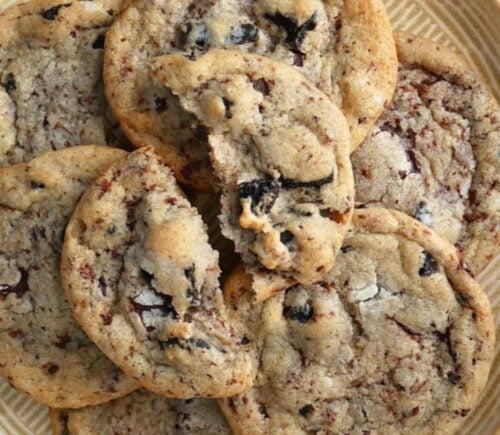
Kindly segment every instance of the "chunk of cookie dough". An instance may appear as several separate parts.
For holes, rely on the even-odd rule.
[[[123,145],[127,143],[105,100],[102,79],[102,66],[106,31],[118,13],[121,5],[121,0],[96,0],[92,1],[62,0],[33,0],[27,3],[12,7],[0,14],[0,167],[28,161],[48,151],[84,144]]]
[[[394,100],[379,121],[369,137],[352,158],[356,182],[356,199],[361,205],[393,207],[413,216],[458,247],[473,272],[478,275],[500,250],[500,158],[500,110],[497,102],[462,58],[451,50],[427,40],[397,32],[396,37],[400,59],[399,78]]]
[[[83,146],[45,154],[27,163],[0,169],[0,374],[18,389],[47,405],[57,407],[74,408],[97,404],[122,396],[138,387],[136,382],[128,378],[98,350],[74,321],[70,307],[64,295],[59,270],[64,229],[80,197],[96,176],[117,160],[125,157],[125,151],[105,147]]]
[[[137,146],[153,144],[173,169],[179,181],[197,189],[212,190],[215,185],[209,161],[206,131],[192,115],[183,110],[177,97],[155,80],[149,68],[149,61],[158,55],[177,54],[194,59],[213,48],[237,50],[267,56],[295,68],[328,95],[344,112],[350,129],[353,149],[362,142],[393,95],[397,71],[396,52],[390,24],[382,0],[306,0],[296,1],[256,0],[205,0],[194,2],[190,0],[138,0],[117,19],[107,36],[104,70],[106,92],[113,110],[131,141]]]
[[[102,351],[127,373],[137,379],[151,391],[173,398],[210,397],[227,397],[249,389],[251,377],[249,356],[235,325],[229,323],[218,280],[218,255],[209,244],[205,226],[197,212],[184,197],[169,169],[150,148],[144,148],[129,155],[126,161],[121,162],[99,177],[83,198],[67,227],[61,268],[65,290],[77,320]]]
[[[242,254],[245,262],[256,275],[262,275],[255,284],[259,299],[282,286],[283,282],[296,280],[307,285],[317,281],[332,268],[336,254],[340,248],[352,213],[354,193],[352,171],[349,158],[349,134],[343,115],[327,97],[292,68],[265,57],[228,50],[212,50],[194,61],[178,56],[164,56],[153,61],[153,69],[157,78],[178,95],[184,108],[195,115],[208,130],[212,161],[223,191],[221,217],[224,235],[235,242],[236,250]]]
[[[118,434],[163,435],[231,435],[232,433],[216,401],[208,399],[175,400],[156,395],[145,390],[140,390],[122,398],[102,405],[75,410],[63,410],[51,409],[49,413],[53,435],[114,435]]]
[[[306,434],[317,433],[340,434],[434,434],[453,433],[472,409],[486,383],[494,353],[494,323],[488,299],[464,266],[454,248],[422,224],[400,212],[374,208],[355,212],[351,229],[333,269],[321,283],[311,286],[298,285],[260,305],[252,305],[250,295],[251,278],[240,267],[225,284],[225,296],[232,309],[230,314],[246,324],[245,338],[254,349],[258,372],[252,389],[245,394],[219,401],[234,432],[242,435],[251,427],[253,434]]]

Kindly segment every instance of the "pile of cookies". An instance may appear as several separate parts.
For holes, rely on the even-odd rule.
[[[430,41],[392,31],[381,0],[65,0],[31,0],[0,15],[0,374],[19,390],[50,407],[54,434],[453,434],[473,408],[486,383],[493,358],[494,329],[490,303],[474,278],[500,250],[500,110],[487,88],[456,53]],[[220,199],[219,226],[241,263],[221,280],[221,262],[196,203],[197,191],[206,191],[204,208],[214,211]]]

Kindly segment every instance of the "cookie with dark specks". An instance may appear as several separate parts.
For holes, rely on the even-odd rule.
[[[0,14],[0,167],[28,161],[46,152],[77,145],[98,144],[125,145],[127,141],[122,134],[105,100],[102,79],[102,68],[105,36],[107,30],[117,15],[121,5],[121,0],[96,0],[92,1],[62,0],[34,0],[27,3],[12,7]]]
[[[239,268],[225,284],[225,298],[232,308],[231,315],[245,323],[247,329],[245,336],[255,350],[255,364],[258,369],[253,388],[247,393],[220,401],[223,411],[236,434],[245,434],[251,427],[253,434],[301,434],[322,433],[363,435],[367,433],[388,434],[433,434],[454,433],[474,406],[486,383],[494,352],[494,323],[488,299],[464,266],[454,248],[422,224],[401,212],[372,208],[355,212],[351,229],[333,269],[323,281],[313,286],[296,286],[260,305],[252,305],[249,290],[252,280]]]
[[[75,410],[61,410],[51,409],[49,413],[53,435],[114,435],[118,434],[153,435],[231,435],[232,431],[229,427],[215,400],[203,399],[175,400],[156,395],[145,390],[140,390],[125,397],[102,405]]]
[[[332,268],[335,257],[341,246],[353,210],[354,198],[353,176],[349,158],[350,150],[349,132],[343,115],[327,97],[293,68],[265,57],[234,51],[214,49],[193,61],[174,55],[157,58],[151,63],[155,76],[178,96],[184,109],[194,114],[207,129],[212,161],[221,185],[223,234],[234,242],[245,263],[256,277],[255,290],[260,301],[296,281],[306,284],[316,282]]]
[[[377,123],[369,137],[352,157],[356,183],[356,199],[360,204],[395,208],[415,217],[459,248],[472,271],[477,275],[500,251],[500,109],[494,98],[461,56],[447,48],[428,40],[397,32],[396,37],[400,60],[398,85],[393,102]]]
[[[267,56],[295,68],[321,89],[341,108],[347,119],[351,134],[353,150],[361,143],[392,96],[396,80],[397,62],[391,27],[382,0],[312,0],[290,1],[266,0],[205,0],[194,2],[190,0],[141,0],[133,3],[131,7],[116,20],[107,36],[104,71],[106,92],[111,105],[125,132],[136,146],[153,144],[173,169],[176,176],[183,184],[208,191],[215,187],[209,161],[206,132],[193,116],[183,110],[177,98],[154,79],[149,68],[149,61],[158,55],[177,54],[193,59],[213,48],[236,50]]]
[[[136,382],[128,378],[97,349],[75,322],[62,287],[59,270],[64,229],[80,197],[96,176],[127,154],[123,151],[105,147],[83,146],[45,154],[27,163],[0,169],[0,374],[18,389],[45,404],[55,407],[74,408],[101,403],[124,395],[138,387]]]
[[[229,322],[218,280],[219,270],[217,254],[209,244],[205,226],[197,212],[185,198],[169,169],[149,147],[136,151],[98,178],[84,196],[67,227],[61,268],[65,290],[76,318],[83,328],[103,352],[127,373],[137,379],[151,391],[173,398],[210,397],[227,397],[249,389],[251,377],[249,356],[236,327]]]

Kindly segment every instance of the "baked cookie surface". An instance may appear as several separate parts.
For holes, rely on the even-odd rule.
[[[94,144],[121,145],[125,142],[105,100],[102,79],[103,50],[106,31],[118,13],[121,5],[121,0],[77,1],[35,0],[13,7],[0,14],[0,167],[28,161],[46,152],[77,145]]]
[[[154,59],[152,68],[159,81],[163,82],[178,96],[185,110],[194,114],[207,129],[213,166],[221,184],[223,234],[235,242],[237,252],[241,253],[246,264],[256,277],[255,288],[259,300],[265,299],[272,291],[277,291],[287,282],[299,281],[308,285],[317,281],[332,268],[335,257],[341,246],[352,213],[354,193],[352,171],[349,158],[349,134],[343,115],[327,97],[292,68],[265,57],[228,50],[213,50],[192,62],[181,56],[167,56]]]
[[[50,406],[72,408],[96,404],[119,397],[137,388],[136,382],[126,378],[124,374],[102,354],[80,329],[74,320],[61,283],[59,268],[64,229],[81,195],[97,175],[118,159],[125,157],[126,152],[106,147],[84,146],[49,153],[30,162],[0,169],[0,374],[17,388],[39,401]]]
[[[169,169],[150,148],[143,148],[129,155],[127,160],[115,166],[98,178],[82,199],[67,228],[61,268],[65,290],[76,318],[83,328],[103,352],[127,373],[137,379],[150,390],[172,398],[211,397],[226,397],[245,390],[251,378],[249,357],[234,326],[229,323],[218,280],[218,254],[210,247],[202,219],[183,195]]]
[[[123,434],[146,435],[231,435],[231,431],[215,400],[203,399],[175,400],[156,395],[145,390],[140,390],[125,397],[102,405],[75,410],[50,410],[50,418],[53,435],[110,435]]]
[[[395,208],[415,217],[459,248],[472,271],[477,275],[500,250],[500,211],[498,206],[500,199],[500,110],[497,102],[459,55],[449,49],[429,41],[398,32],[396,37],[400,61],[398,85],[393,102],[380,119],[369,137],[352,157],[356,183],[356,199],[360,204]]]
[[[255,363],[258,368],[254,386],[248,393],[220,401],[223,410],[235,433],[242,434],[251,426],[252,433],[295,434],[324,433],[437,434],[454,432],[474,405],[486,382],[493,357],[494,327],[491,310],[487,298],[461,262],[454,248],[417,221],[399,212],[374,208],[355,211],[352,227],[331,273],[319,284],[312,286],[297,286],[258,305],[251,305],[248,291],[252,280],[239,268],[225,284],[225,297],[232,309],[231,314],[245,323],[247,339],[255,348]]]
[[[396,79],[397,63],[392,32],[382,1],[378,0],[303,0],[299,2],[267,0],[222,0],[193,2],[189,0],[172,1],[166,0],[142,0],[134,3],[113,25],[107,37],[104,75],[108,99],[125,132],[136,146],[153,144],[173,169],[176,176],[181,182],[195,188],[211,190],[214,184],[209,162],[205,131],[193,117],[182,110],[177,98],[154,79],[149,68],[149,61],[158,55],[175,54],[195,58],[213,48],[237,50],[268,56],[294,67],[322,90],[341,108],[347,119],[351,134],[353,150],[363,140],[393,94]]]

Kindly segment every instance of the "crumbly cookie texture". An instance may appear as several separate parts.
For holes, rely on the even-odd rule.
[[[140,390],[125,397],[102,405],[75,410],[61,410],[51,409],[49,413],[53,435],[108,435],[125,434],[148,435],[232,435],[231,431],[215,400],[203,399],[175,400],[156,395],[145,390]]]
[[[76,1],[34,0],[24,4],[12,7],[0,15],[0,167],[28,161],[48,151],[84,144],[101,144],[124,145],[126,142],[105,100],[102,79],[102,68],[105,34],[118,12],[121,4],[121,0]]]
[[[84,146],[49,153],[30,162],[0,169],[0,374],[18,389],[49,406],[72,408],[96,404],[119,397],[137,388],[136,382],[126,378],[124,374],[104,356],[79,328],[73,318],[70,307],[65,298],[59,273],[60,255],[65,226],[80,197],[96,176],[117,160],[125,157],[126,152],[106,147]]]
[[[397,89],[393,102],[383,115],[368,138],[352,158],[356,182],[356,200],[362,204],[395,208],[415,217],[455,245],[461,250],[466,261],[475,274],[479,273],[500,250],[500,189],[500,111],[497,102],[459,55],[449,49],[424,39],[420,39],[404,33],[397,33],[396,38],[401,62]]]
[[[199,189],[210,190],[215,185],[209,163],[206,132],[193,116],[184,111],[175,96],[154,79],[149,68],[149,61],[158,55],[175,54],[195,58],[213,48],[238,50],[268,56],[294,67],[327,94],[344,112],[350,128],[353,148],[361,143],[392,96],[396,80],[397,62],[391,27],[381,0],[303,0],[299,2],[268,0],[219,0],[194,2],[190,0],[141,0],[135,2],[114,24],[107,36],[104,72],[106,91],[113,109],[127,135],[137,147],[152,143],[166,159],[180,182]]]
[[[258,372],[252,389],[245,394],[219,401],[235,433],[242,434],[250,427],[255,434],[300,434],[321,433],[432,434],[453,433],[474,405],[486,382],[494,352],[494,323],[488,299],[464,266],[454,248],[417,221],[400,212],[373,208],[354,212],[352,227],[331,273],[320,283],[309,287],[298,285],[260,305],[251,305],[249,294],[251,279],[240,269],[226,282],[225,295],[232,308],[231,315],[243,321],[247,328],[245,337],[254,347]]]
[[[205,226],[197,212],[184,197],[169,169],[150,148],[144,148],[129,155],[126,161],[120,163],[99,177],[83,198],[67,227],[61,268],[65,290],[76,318],[84,329],[106,355],[151,391],[174,398],[207,397],[228,397],[249,388],[251,377],[249,356],[234,326],[229,323],[218,280],[218,255],[209,244]]]
[[[185,110],[193,113],[208,130],[212,161],[216,173],[221,180],[223,233],[235,243],[237,251],[243,254],[244,261],[265,285],[256,284],[257,298],[277,288],[275,284],[294,280],[308,284],[317,281],[332,268],[336,254],[340,248],[352,213],[354,194],[352,172],[349,157],[349,134],[343,115],[327,97],[292,68],[265,57],[233,51],[215,49],[193,61],[177,55],[155,58],[152,68],[157,78],[178,95]]]

